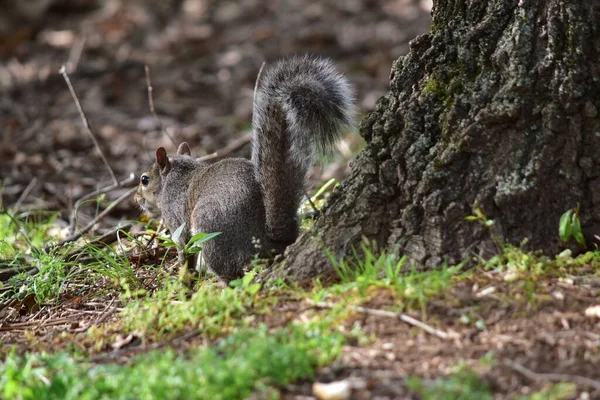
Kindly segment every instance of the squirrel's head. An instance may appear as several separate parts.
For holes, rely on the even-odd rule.
[[[157,198],[163,187],[163,182],[166,175],[170,172],[172,165],[166,151],[163,147],[159,147],[156,151],[156,159],[153,165],[141,175],[139,184],[135,196],[136,203],[144,210],[152,214],[160,215],[160,210],[157,204]],[[177,155],[191,155],[191,151],[189,145],[185,142],[180,144],[177,151]]]

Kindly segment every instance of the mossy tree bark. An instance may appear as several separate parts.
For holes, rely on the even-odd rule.
[[[299,278],[332,271],[322,246],[336,257],[350,256],[364,236],[395,252],[405,254],[422,265],[432,267],[446,260],[453,263],[476,254],[488,255],[495,250],[490,229],[464,219],[478,209],[495,222],[493,233],[501,240],[518,244],[527,239],[527,247],[555,254],[562,248],[557,232],[560,215],[580,203],[581,221],[589,243],[600,230],[600,82],[600,2],[572,0],[436,0],[434,6],[431,31],[412,41],[409,54],[393,64],[389,93],[379,100],[376,110],[363,121],[360,130],[368,144],[354,163],[352,173],[331,198],[312,232],[303,235],[286,253],[286,273]]]

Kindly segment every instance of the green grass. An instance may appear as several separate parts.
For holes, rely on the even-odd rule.
[[[48,242],[48,232],[53,227],[53,223],[58,213],[46,212],[42,212],[23,218],[14,217],[6,212],[0,212],[0,258],[7,260],[15,259],[20,256],[38,251],[42,246]]]
[[[487,269],[503,271],[509,271],[517,274],[522,273],[539,275],[551,272],[576,272],[576,269],[584,265],[590,265],[596,269],[600,266],[600,251],[589,251],[573,257],[570,250],[566,250],[554,257],[546,256],[540,252],[530,251],[525,251],[518,247],[509,244],[505,244],[501,253],[486,260],[480,260],[480,265]]]
[[[34,294],[38,302],[57,301],[64,297],[71,297],[90,292],[90,288],[94,288],[97,281],[104,280],[103,286],[108,282],[117,287],[135,289],[140,288],[140,283],[127,257],[111,247],[100,248],[82,241],[79,245],[74,243],[55,249],[50,245],[59,241],[52,234],[56,227],[55,221],[56,213],[43,213],[25,218],[14,217],[5,212],[0,214],[0,257],[11,267],[23,267],[25,271],[12,277],[7,283],[14,289],[0,293],[0,299],[21,298],[29,294]],[[26,269],[37,268],[37,274],[29,274]],[[77,257],[69,257],[70,252],[76,253],[79,248]]]
[[[577,393],[577,389],[575,384],[571,383],[559,383],[557,384],[548,384],[544,389],[529,396],[523,396],[517,398],[520,400],[564,400],[576,398]]]
[[[405,385],[411,390],[417,394],[424,400],[436,400],[440,399],[449,400],[492,400],[493,396],[490,388],[486,381],[484,380],[471,370],[467,368],[461,368],[461,369],[447,377],[431,382],[425,381],[419,378],[408,378]]]
[[[461,272],[462,265],[449,267],[445,264],[435,269],[420,271],[410,264],[405,257],[399,257],[393,254],[388,254],[384,251],[377,254],[367,246],[363,246],[363,252],[361,256],[355,255],[354,259],[350,261],[344,260],[340,261],[330,258],[340,279],[341,283],[326,289],[326,293],[337,295],[352,292],[356,293],[359,299],[366,299],[374,289],[388,289],[394,291],[398,301],[395,306],[398,310],[410,308],[419,308],[424,313],[428,300],[445,290],[450,289],[456,282],[467,277],[470,273]]]
[[[473,370],[463,365],[459,365],[454,372],[445,377],[431,381],[427,381],[417,377],[409,377],[406,381],[406,387],[416,394],[423,400],[492,400],[494,397],[490,386],[485,379]],[[517,400],[562,400],[571,399],[577,393],[575,384],[569,383],[559,383],[557,384],[550,384],[542,390],[527,396],[520,396]]]
[[[436,400],[440,399],[449,400],[492,400],[493,396],[490,386],[484,378],[480,376],[476,370],[461,362],[453,367],[453,372],[446,376],[433,381],[426,381],[417,377],[409,377],[406,382],[406,386],[411,390],[417,394],[424,400]],[[478,370],[484,371],[488,371],[496,364],[493,352],[488,352],[478,360],[474,367]]]
[[[230,331],[235,327],[239,327],[249,324],[255,314],[265,312],[272,301],[260,297],[258,292],[260,285],[251,282],[255,273],[248,273],[239,283],[236,287],[224,287],[219,283],[212,281],[202,281],[194,291],[187,289],[178,279],[166,279],[163,288],[149,295],[130,302],[121,314],[123,324],[128,330],[137,332],[147,337],[169,337],[189,328],[201,330],[206,336],[213,337]]]
[[[16,289],[3,293],[2,297],[22,297],[30,293],[34,294],[39,302],[56,301],[65,296],[72,297],[86,293],[100,280],[104,279],[104,285],[135,289],[140,287],[140,283],[127,258],[110,247],[100,248],[88,245],[81,252],[78,258],[88,255],[88,260],[85,264],[79,263],[77,259],[72,261],[65,261],[66,255],[72,246],[60,249],[37,249],[30,257],[30,267],[35,267],[40,271],[33,275],[23,272],[12,277],[8,283]]]
[[[456,283],[482,270],[493,271],[511,282],[511,300],[523,295],[532,303],[539,294],[537,278],[545,273],[560,277],[576,274],[583,265],[598,272],[600,251],[588,252],[574,257],[567,251],[555,257],[548,257],[506,244],[502,245],[500,254],[488,260],[479,260],[477,267],[465,272],[460,265],[420,271],[405,258],[364,247],[350,259],[340,261],[331,258],[340,282],[326,287],[317,282],[308,291],[270,282],[261,284],[254,282],[254,271],[226,288],[214,281],[202,280],[192,291],[176,277],[155,267],[135,269],[126,255],[111,247],[99,248],[84,243],[78,258],[65,262],[65,254],[74,249],[44,250],[53,221],[52,215],[15,219],[0,213],[0,258],[19,260],[24,257],[41,271],[36,275],[20,274],[9,282],[16,290],[0,295],[6,297],[34,294],[39,302],[52,302],[78,295],[95,296],[109,292],[121,298],[124,308],[113,323],[89,329],[84,340],[73,334],[73,348],[61,353],[9,355],[0,366],[0,398],[12,399],[179,398],[244,398],[258,392],[265,398],[278,397],[278,388],[292,382],[313,377],[317,368],[331,363],[340,352],[345,337],[364,338],[359,330],[343,334],[338,329],[351,313],[352,306],[367,303],[382,291],[393,294],[391,302],[375,305],[397,311],[420,309],[424,318],[428,301],[450,291]],[[157,350],[131,359],[127,364],[96,365],[86,360],[89,349],[79,343],[93,343],[98,351],[105,349],[116,332],[134,333],[146,343],[165,342],[182,334],[197,331],[201,342],[212,345],[200,345],[182,354],[170,349]],[[452,374],[434,381],[411,378],[406,381],[406,386],[422,399],[489,399],[492,392],[485,379],[467,366],[458,366]],[[304,311],[302,324],[297,324],[295,314],[288,318],[285,327],[269,330],[265,324],[271,324],[269,314],[276,307],[280,295],[296,306],[306,297],[316,302],[331,300],[334,309]],[[522,399],[567,399],[574,387],[559,383]],[[211,236],[201,235],[185,249],[191,251]],[[144,284],[139,278],[148,272],[153,275],[152,285]],[[465,323],[484,324],[473,315],[465,315]],[[175,242],[162,238],[164,246],[173,247]]]
[[[0,397],[7,399],[93,399],[101,398],[120,399],[186,399],[199,398],[222,399],[243,399],[258,391],[277,397],[272,388],[282,386],[294,381],[312,377],[318,367],[328,364],[339,354],[345,339],[340,333],[331,330],[327,321],[302,325],[292,325],[270,333],[263,325],[256,329],[242,329],[213,347],[199,348],[182,357],[172,350],[156,351],[135,358],[125,365],[112,364],[95,366],[86,362],[79,362],[67,354],[10,355],[0,367]]]

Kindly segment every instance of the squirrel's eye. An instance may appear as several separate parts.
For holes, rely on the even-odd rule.
[[[147,186],[149,184],[150,180],[150,178],[146,175],[142,175],[140,181],[143,186]]]

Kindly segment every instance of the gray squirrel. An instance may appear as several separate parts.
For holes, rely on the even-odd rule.
[[[258,82],[253,113],[252,159],[229,158],[211,164],[194,159],[187,143],[180,144],[176,155],[168,156],[163,146],[156,149],[156,160],[152,167],[142,174],[135,198],[140,207],[156,215],[160,215],[171,234],[185,222],[183,233],[179,239],[180,248],[197,232],[222,232],[219,236],[203,245],[202,257],[209,269],[222,280],[229,281],[240,277],[254,256],[268,257],[282,252],[297,239],[299,231],[298,208],[307,189],[307,174],[319,154],[331,151],[343,131],[351,127],[354,107],[352,89],[347,79],[337,71],[329,60],[305,56],[280,61],[265,72],[264,78]],[[196,259],[192,256],[187,259],[188,268],[195,268]],[[184,263],[184,253],[180,250],[178,259]]]

